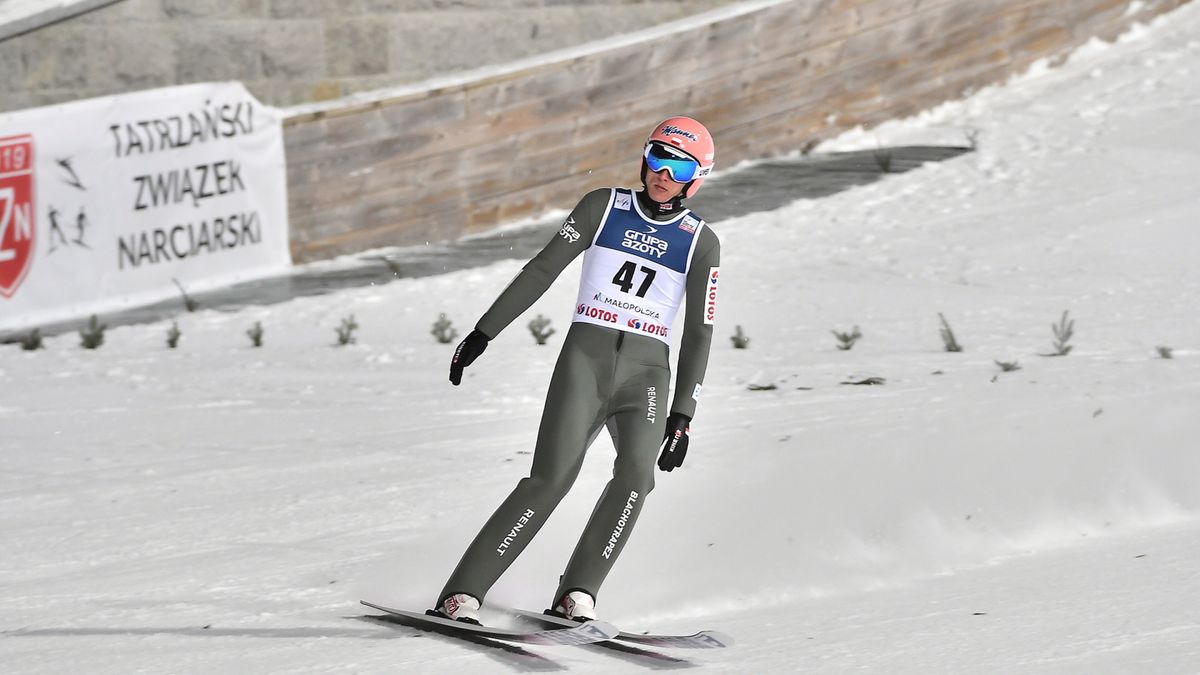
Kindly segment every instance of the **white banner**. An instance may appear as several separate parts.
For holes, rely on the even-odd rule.
[[[168,88],[0,114],[0,330],[26,329],[51,322],[155,302],[179,293],[175,280],[189,291],[200,291],[285,271],[290,265],[284,148],[281,113],[260,103],[239,83],[213,83]]]

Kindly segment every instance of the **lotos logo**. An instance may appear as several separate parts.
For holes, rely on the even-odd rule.
[[[29,135],[0,138],[0,296],[12,297],[29,271],[33,261],[35,234],[34,208],[33,137]]]
[[[599,308],[590,306],[586,304],[579,304],[576,310],[576,314],[580,316],[610,323],[617,323],[618,317],[617,313]]]
[[[717,290],[719,274],[719,267],[711,267],[705,295],[705,316],[704,323],[711,326],[715,321],[715,317],[717,297]]]
[[[685,137],[694,142],[699,140],[697,136],[692,133],[679,128],[673,125],[667,125],[662,129],[661,133],[666,136],[677,135]]]
[[[655,336],[666,337],[669,332],[668,327],[661,325],[643,321],[639,319],[629,319],[626,326]]]

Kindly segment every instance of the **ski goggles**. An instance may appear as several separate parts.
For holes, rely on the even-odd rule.
[[[687,183],[699,178],[702,178],[710,173],[712,167],[701,167],[698,161],[680,152],[674,150],[662,144],[653,142],[646,145],[644,152],[644,158],[651,171],[657,173],[665,169],[673,181],[679,183]]]

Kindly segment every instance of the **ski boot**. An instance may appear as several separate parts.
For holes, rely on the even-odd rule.
[[[478,611],[481,605],[478,599],[470,595],[461,593],[447,596],[441,603],[436,610],[437,615],[457,621],[481,626]]]
[[[553,610],[549,610],[545,613],[563,618],[580,622],[596,619],[595,602],[592,596],[585,591],[573,590],[564,595]]]

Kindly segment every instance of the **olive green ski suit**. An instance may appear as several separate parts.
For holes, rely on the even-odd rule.
[[[523,478],[477,534],[443,589],[438,601],[463,592],[482,600],[490,588],[524,549],[574,483],[590,444],[606,425],[616,448],[613,476],[600,497],[556,589],[550,608],[568,591],[583,590],[594,598],[626,543],[653,484],[657,452],[664,439],[670,381],[669,352],[670,321],[682,300],[686,301],[675,394],[669,411],[693,418],[707,364],[713,326],[721,244],[712,229],[690,211],[655,217],[645,215],[644,194],[606,187],[586,194],[551,241],[524,267],[475,326],[492,339],[536,301],[571,261],[587,250],[579,301],[550,382],[529,476]]]

